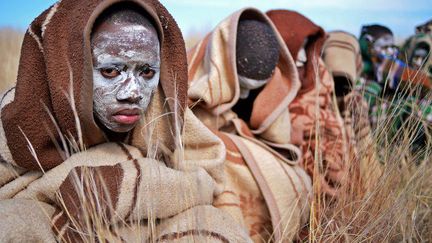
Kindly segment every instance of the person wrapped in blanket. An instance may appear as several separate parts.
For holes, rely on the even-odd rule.
[[[364,67],[361,77],[357,84],[357,88],[362,89],[369,106],[370,118],[373,129],[381,131],[386,130],[388,135],[386,142],[397,143],[397,139],[406,136],[410,137],[412,151],[421,151],[428,144],[427,140],[428,114],[430,107],[430,99],[428,96],[429,91],[432,87],[432,83],[427,72],[418,68],[419,57],[415,57],[413,52],[409,58],[400,55],[398,48],[394,43],[394,39],[392,31],[385,26],[377,25],[369,25],[362,28],[359,41],[360,43]],[[424,56],[424,51],[419,50],[417,54]],[[413,132],[404,133],[409,130]]]
[[[301,85],[299,92],[289,107],[291,115],[293,143],[302,149],[303,155],[301,163],[309,175],[313,178],[315,191],[318,191],[320,196],[324,195],[328,198],[338,197],[340,189],[348,179],[348,165],[349,161],[348,144],[343,121],[333,97],[335,89],[333,79],[326,67],[321,57],[322,49],[327,36],[323,29],[305,16],[297,12],[288,10],[269,10],[267,14],[281,34],[283,39],[291,54],[295,59]]]
[[[335,88],[335,94],[339,109],[342,115],[348,139],[350,152],[350,177],[354,179],[350,181],[357,186],[350,187],[350,190],[356,190],[356,195],[360,195],[367,190],[373,188],[382,174],[382,169],[376,154],[376,143],[374,142],[369,120],[369,110],[368,105],[361,92],[355,88],[356,83],[360,76],[363,66],[358,39],[352,34],[342,31],[330,31],[323,48],[323,59],[329,71],[333,77]]]
[[[110,0],[64,0],[58,2],[34,20],[25,34],[16,87],[1,95],[0,148],[0,242],[252,242],[247,232],[226,213],[212,205],[215,197],[222,193],[224,181],[223,166],[226,152],[222,142],[186,108],[187,82],[187,63],[185,45],[179,28],[169,13],[157,0],[122,1]]]
[[[311,184],[310,178],[299,165],[303,155],[299,148],[291,144],[292,126],[288,107],[295,97],[300,87],[300,82],[294,61],[276,28],[265,14],[256,9],[248,8],[237,11],[224,20],[192,49],[188,52],[190,89],[188,93],[191,110],[223,140],[227,148],[227,157],[224,165],[227,179],[225,190],[215,201],[215,206],[229,212],[236,220],[247,228],[254,242],[292,242],[308,219]]]
[[[419,91],[419,94],[410,106],[406,110],[415,112],[419,119],[419,134],[415,141],[414,146],[419,146],[419,148],[424,148],[427,138],[431,143],[432,129],[432,95],[431,91],[432,83],[432,58],[431,54],[432,48],[432,32],[430,32],[431,20],[425,24],[426,28],[429,32],[420,32],[409,38],[405,43],[401,51],[401,59],[406,60],[410,68],[417,72],[416,75],[427,77],[428,85],[423,85]]]

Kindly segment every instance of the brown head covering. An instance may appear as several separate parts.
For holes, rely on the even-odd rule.
[[[64,0],[58,2],[35,19],[26,32],[23,43],[15,94],[15,99],[2,110],[1,117],[8,146],[16,165],[28,169],[50,169],[60,164],[63,160],[49,134],[65,134],[78,141],[82,137],[83,143],[87,146],[92,146],[106,141],[103,132],[96,124],[93,117],[92,63],[90,41],[90,37],[93,25],[98,16],[105,10],[116,3],[130,3],[142,8],[152,17],[158,31],[161,44],[161,66],[160,85],[171,110],[175,109],[175,98],[178,102],[180,117],[182,121],[182,111],[185,106],[187,87],[187,72],[185,47],[182,35],[175,21],[165,8],[156,0],[129,0],[125,1],[115,0]],[[28,147],[30,143],[40,163],[40,167]],[[58,132],[52,120],[58,124]],[[54,117],[50,119],[49,113]],[[56,136],[54,141],[60,139]]]
[[[299,73],[302,85],[300,93],[313,89],[316,70],[316,68],[326,36],[324,30],[307,18],[299,13],[294,11],[284,10],[272,10],[266,13],[268,17],[272,20],[285,42],[294,59],[296,58],[304,43],[306,43],[305,49],[307,56],[307,61],[303,70],[299,70]]]

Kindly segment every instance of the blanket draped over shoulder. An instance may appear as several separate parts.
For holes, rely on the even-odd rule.
[[[292,135],[293,143],[301,147],[303,154],[302,165],[320,188],[326,195],[337,196],[337,190],[345,181],[348,168],[346,162],[348,157],[347,140],[343,125],[343,121],[333,100],[334,83],[321,58],[322,47],[326,38],[324,30],[302,15],[296,12],[287,10],[273,10],[266,13],[277,28],[293,57],[297,58],[304,48],[306,60],[302,65],[298,65],[301,87],[298,94],[289,107],[293,131]]]
[[[186,53],[182,36],[177,24],[165,8],[156,0],[132,0],[128,1],[108,0],[64,0],[58,2],[35,19],[26,32],[23,44],[16,88],[10,90],[1,96],[0,147],[0,242],[54,242],[58,240],[73,242],[113,241],[142,242],[146,241],[249,242],[249,236],[228,214],[212,206],[214,197],[222,194],[224,185],[223,166],[225,155],[223,143],[186,108],[187,82]],[[113,142],[108,140],[93,118],[92,67],[90,43],[91,30],[96,18],[109,7],[120,2],[134,5],[145,10],[153,20],[161,41],[161,71],[160,84],[141,122],[128,136],[125,140]]]
[[[298,165],[301,158],[301,150],[291,144],[291,120],[288,106],[296,96],[300,86],[296,68],[293,60],[282,39],[269,19],[257,9],[243,9],[234,13],[224,20],[211,32],[193,48],[188,52],[190,89],[188,93],[189,105],[194,113],[223,140],[227,148],[227,154],[224,167],[227,178],[225,189],[215,202],[215,206],[225,210],[247,227],[254,242],[287,242],[292,241],[302,225],[307,220],[311,186],[310,179]],[[242,120],[233,110],[240,100],[240,88],[236,62],[236,43],[238,22],[242,19],[253,19],[267,23],[275,30],[280,48],[279,62],[271,78],[254,99],[250,100],[251,112],[249,121]],[[248,108],[239,106],[239,110]]]

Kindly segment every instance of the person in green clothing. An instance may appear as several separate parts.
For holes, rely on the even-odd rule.
[[[369,115],[372,128],[379,131],[385,130],[387,137],[386,141],[393,144],[403,143],[404,140],[402,135],[405,131],[409,131],[409,134],[412,152],[416,152],[423,151],[428,144],[428,135],[431,130],[431,102],[423,95],[416,97],[411,89],[407,89],[412,85],[420,87],[423,90],[428,90],[427,85],[429,81],[426,74],[425,69],[417,72],[424,75],[417,75],[423,78],[413,78],[406,73],[415,73],[419,68],[415,63],[422,62],[427,62],[427,54],[425,57],[423,45],[410,44],[412,52],[405,58],[398,59],[398,50],[394,43],[392,32],[388,28],[378,25],[363,26],[359,41],[361,48],[364,66],[363,72],[355,87],[362,92],[369,106]],[[401,60],[409,60],[408,64]]]

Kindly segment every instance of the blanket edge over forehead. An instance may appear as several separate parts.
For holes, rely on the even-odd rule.
[[[351,82],[351,86],[354,86],[357,79],[360,75],[363,68],[363,64],[360,51],[360,46],[358,40],[355,36],[350,33],[343,31],[338,30],[328,32],[328,37],[323,47],[323,58],[327,68],[333,76],[341,76],[347,78]]]
[[[92,63],[90,44],[90,35],[94,21],[105,9],[117,3],[132,3],[144,9],[153,19],[161,37],[161,74],[160,83],[168,105],[167,110],[177,113],[171,117],[173,128],[182,127],[183,121],[183,113],[186,106],[187,84],[187,68],[186,52],[182,34],[174,19],[160,2],[156,0],[129,0],[125,1],[117,0],[61,0],[45,11],[33,21],[25,34],[22,47],[17,80],[15,98],[12,102],[2,109],[1,118],[8,146],[14,160],[19,167],[33,170],[50,169],[63,162],[64,156],[56,143],[60,143],[60,134],[77,141],[82,141],[85,147],[90,147],[107,141],[103,133],[96,124],[93,117]]]
[[[279,31],[294,59],[296,59],[299,52],[306,41],[308,42],[305,47],[307,58],[304,70],[304,75],[300,74],[300,78],[302,82],[301,92],[304,92],[313,88],[315,82],[316,72],[324,43],[327,37],[325,31],[319,26],[303,15],[295,11],[287,10],[269,10],[266,14],[272,21]]]

